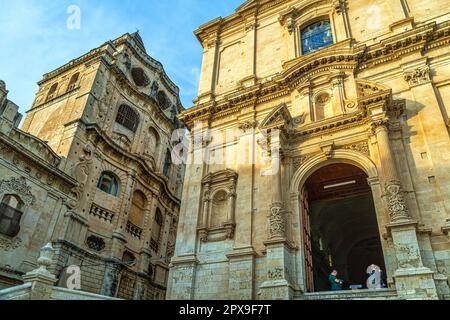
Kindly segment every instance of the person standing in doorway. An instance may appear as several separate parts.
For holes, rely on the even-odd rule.
[[[341,291],[342,289],[343,281],[339,279],[338,278],[338,272],[337,270],[333,270],[331,274],[329,276],[329,281],[331,288],[332,291]]]

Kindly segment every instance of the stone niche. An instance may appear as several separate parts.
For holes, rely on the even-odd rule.
[[[199,237],[202,242],[212,242],[230,240],[234,238],[235,228],[236,224],[235,219],[236,193],[236,188],[238,177],[237,173],[230,169],[226,169],[214,173],[210,173],[203,178],[202,183],[203,194],[202,199],[203,206],[200,224],[198,228]]]

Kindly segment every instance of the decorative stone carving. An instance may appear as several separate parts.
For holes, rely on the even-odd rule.
[[[420,85],[428,82],[431,81],[430,76],[430,70],[429,66],[426,65],[407,71],[404,72],[404,77],[405,81],[407,81],[411,87]]]
[[[248,120],[239,124],[238,127],[243,133],[245,133],[250,130],[254,130],[258,125],[258,122],[254,120]]]
[[[283,280],[284,278],[284,269],[282,268],[276,268],[272,270],[269,270],[268,273],[268,279],[271,280]]]
[[[112,139],[122,148],[128,151],[131,149],[132,141],[125,135],[117,133],[113,133]]]
[[[302,164],[306,162],[310,159],[316,155],[314,154],[309,154],[307,155],[306,155],[294,158],[293,162],[294,172],[298,170]]]
[[[92,147],[88,144],[83,147],[83,153],[80,157],[78,163],[73,167],[72,172],[73,177],[77,180],[78,184],[75,188],[74,187],[71,191],[74,196],[76,200],[71,200],[67,201],[66,206],[72,210],[76,208],[83,194],[89,175],[90,166],[93,161],[93,155],[94,153]]]
[[[285,238],[285,234],[286,224],[284,215],[285,213],[283,209],[282,203],[273,203],[270,208],[269,223],[269,240],[283,238]]]
[[[33,205],[35,201],[35,196],[31,192],[31,187],[27,185],[25,178],[14,178],[14,177],[10,179],[0,180],[0,193],[10,193],[17,194],[27,207],[28,206]]]
[[[155,81],[157,80],[153,81],[151,88],[151,92],[150,93],[151,97],[152,97],[156,99],[157,95],[159,91],[159,85],[157,81]]]
[[[9,238],[11,237],[6,237],[0,234],[0,250],[3,251],[7,251],[5,252],[11,251],[16,249],[22,245],[22,241],[19,237]]]
[[[333,5],[334,11],[338,14],[342,14],[340,13],[345,12],[346,8],[346,0],[333,0]]]
[[[167,245],[167,256],[169,257],[173,256],[175,252],[176,240],[177,224],[177,220],[175,219],[174,218],[170,227],[169,233],[169,237]]]
[[[409,220],[408,208],[402,191],[400,182],[396,181],[391,181],[385,184],[385,188],[389,212],[392,222],[395,222],[403,220]]]
[[[88,237],[86,241],[86,245],[91,249],[95,251],[100,252],[106,247],[105,241],[102,238],[92,235]]]
[[[361,153],[365,155],[370,156],[370,154],[368,142],[364,141],[362,142],[356,143],[347,145],[343,147],[343,149],[352,150]]]
[[[203,178],[202,182],[203,188],[203,214],[200,225],[198,229],[199,237],[202,242],[223,241],[229,239],[233,239],[236,225],[235,221],[236,191],[238,174],[230,169],[228,169],[209,174]]]

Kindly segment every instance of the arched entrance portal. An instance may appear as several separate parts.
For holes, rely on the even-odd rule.
[[[368,175],[359,168],[351,164],[335,163],[321,168],[314,172],[305,182],[302,191],[302,213],[303,235],[305,250],[306,288],[310,292],[329,291],[328,275],[332,269],[338,270],[341,278],[346,281],[345,289],[352,285],[362,285],[365,289],[367,276],[366,271],[368,266],[375,264],[386,270],[374,203],[371,189],[367,181]]]

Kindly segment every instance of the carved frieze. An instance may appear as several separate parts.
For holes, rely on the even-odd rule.
[[[28,206],[33,205],[35,201],[35,196],[31,192],[31,187],[27,185],[25,178],[14,178],[0,180],[0,194],[7,193],[17,194],[27,207]]]
[[[18,248],[22,245],[22,240],[18,237],[11,238],[9,237],[4,236],[0,234],[0,251],[7,251],[5,252],[11,251]]]

